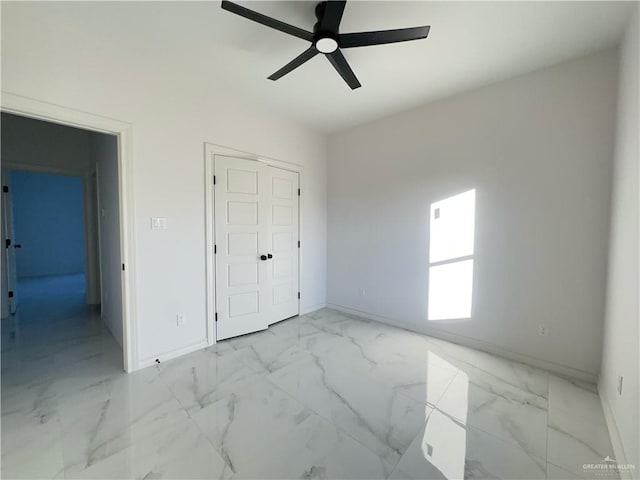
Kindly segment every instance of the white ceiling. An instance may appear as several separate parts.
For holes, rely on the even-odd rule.
[[[266,77],[306,49],[306,42],[277,32],[226,12],[215,16],[224,19],[226,37],[223,41],[245,51],[247,66],[243,72],[242,85],[275,110],[319,130],[334,131],[361,123],[459,92],[504,79],[613,46],[619,41],[633,4],[629,2],[406,2],[348,1],[340,31],[349,32],[431,25],[429,39],[405,43],[343,50],[345,55],[362,84],[361,88],[352,92],[325,58],[317,57],[277,82],[267,81]],[[245,6],[301,27],[311,28],[315,20],[313,2],[240,2]]]
[[[343,50],[363,86],[351,91],[328,61],[320,55],[275,83],[266,78],[307,48],[309,43],[263,26],[221,9],[219,1],[197,2],[88,2],[82,7],[76,3],[45,2],[53,22],[73,23],[114,48],[126,49],[134,41],[171,65],[172,61],[211,79],[212,88],[232,88],[255,103],[316,130],[326,132],[336,131],[463,91],[614,46],[620,39],[634,2],[559,2],[406,2],[358,1],[352,0],[347,3],[341,26],[342,33],[431,25],[430,37],[426,40]],[[316,2],[238,1],[242,5],[311,31],[315,20],[314,9]]]

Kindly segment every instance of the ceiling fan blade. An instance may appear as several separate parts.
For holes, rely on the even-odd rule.
[[[324,7],[324,11],[319,27],[319,31],[324,32],[331,32],[337,35],[344,10],[346,4],[346,0],[336,1],[331,0],[326,2]]]
[[[409,41],[427,38],[431,26],[418,27],[391,30],[381,31],[339,34],[339,42],[341,48],[348,48],[384,44]]]
[[[313,46],[306,50],[300,55],[267,78],[274,81],[289,73],[293,70],[297,68],[318,54],[318,50],[316,50]]]
[[[325,55],[331,63],[352,90],[359,88],[361,85],[354,73],[350,67],[347,61],[339,49],[331,53]]]
[[[272,18],[251,10],[229,1],[223,0],[221,5],[223,9],[241,16],[253,21],[288,34],[308,41],[313,41],[313,34],[307,31]]]

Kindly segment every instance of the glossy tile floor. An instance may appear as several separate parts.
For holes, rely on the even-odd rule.
[[[600,463],[612,450],[595,386],[563,379],[548,372],[424,336],[352,317],[327,309],[276,324],[266,331],[222,342],[212,347],[126,376],[121,370],[121,351],[95,314],[88,313],[77,294],[67,297],[59,293],[48,298],[23,299],[18,317],[2,323],[2,478],[189,478],[418,479],[501,478],[510,479],[565,478],[604,478],[583,470],[583,463]]]

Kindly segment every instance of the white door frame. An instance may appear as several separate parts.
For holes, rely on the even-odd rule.
[[[133,192],[133,171],[131,147],[132,125],[126,122],[65,107],[2,91],[0,99],[0,111],[97,132],[115,135],[118,141],[119,200],[120,220],[120,240],[122,263],[125,268],[121,273],[123,333],[123,363],[125,372],[135,371],[138,367],[137,342],[137,328],[135,314],[135,262]]]
[[[2,194],[2,210],[1,214],[2,228],[2,234],[1,241],[4,242],[8,240],[11,242],[11,246],[3,245],[2,268],[2,276],[0,281],[6,284],[2,290],[3,309],[2,316],[3,319],[11,316],[15,314],[17,310],[17,276],[16,253],[15,248],[16,242],[13,209],[13,192],[11,183],[9,179],[9,171],[6,167],[2,166],[1,170],[3,187],[9,187],[7,192]]]
[[[256,161],[268,165],[298,173],[299,189],[303,183],[303,165],[296,164],[279,160],[210,143],[205,143],[205,183],[206,247],[206,295],[207,327],[207,340],[209,345],[216,344],[215,317],[215,257],[214,253],[215,233],[214,203],[215,199],[213,179],[215,168],[214,159],[215,155],[221,155]],[[298,198],[299,204],[298,213],[299,217],[298,230],[298,236],[300,240],[303,229],[302,206],[303,198],[302,193]],[[298,250],[298,287],[302,296],[302,267],[301,246]],[[300,312],[300,300],[298,300],[298,312]]]

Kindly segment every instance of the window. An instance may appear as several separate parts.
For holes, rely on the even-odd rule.
[[[470,318],[472,301],[475,216],[475,189],[474,189],[432,204],[430,214],[429,282],[428,303],[428,320],[437,320]]]

